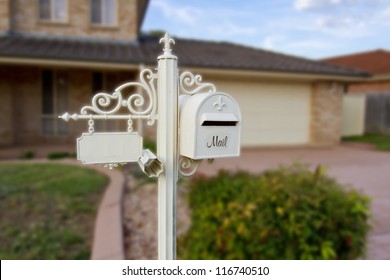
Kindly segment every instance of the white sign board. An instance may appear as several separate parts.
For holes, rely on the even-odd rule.
[[[135,133],[121,132],[113,133],[83,133],[81,137],[77,139],[77,158],[85,164],[95,164],[116,163],[137,162],[142,155],[142,137]]]

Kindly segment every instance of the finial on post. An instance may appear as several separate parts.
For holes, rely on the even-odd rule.
[[[171,54],[172,49],[171,48],[171,44],[175,44],[174,38],[173,40],[168,33],[165,33],[164,37],[160,39],[159,44],[164,43],[164,49],[163,47],[164,55],[171,55],[172,53]]]

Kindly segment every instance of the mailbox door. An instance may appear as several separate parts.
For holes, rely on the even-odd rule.
[[[202,93],[191,96],[181,96],[180,101],[180,151],[181,155],[194,159],[220,158],[225,157],[239,156],[240,151],[241,114],[237,104],[233,98],[226,94],[222,93]]]
[[[196,159],[211,158],[217,158],[239,156],[240,152],[240,140],[241,118],[239,107],[232,97],[226,94],[218,93],[207,96],[202,104],[200,104],[197,114],[197,138],[195,154]]]

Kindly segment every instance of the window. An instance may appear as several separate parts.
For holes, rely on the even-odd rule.
[[[68,10],[67,0],[38,0],[39,12],[39,19],[47,21],[63,22],[67,21],[67,12],[68,14],[67,8]]]
[[[58,116],[66,111],[68,106],[68,77],[67,72],[63,71],[42,70],[41,75],[42,104],[42,134],[46,136],[64,136],[68,134],[68,125],[60,119],[58,119]]]
[[[91,23],[95,25],[110,26],[115,26],[117,23],[117,1],[115,0],[91,0]]]

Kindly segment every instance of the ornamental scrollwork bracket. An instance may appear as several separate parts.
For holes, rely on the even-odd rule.
[[[156,75],[149,69],[145,69],[141,71],[139,76],[140,82],[128,82],[123,84],[116,88],[112,94],[102,92],[98,93],[92,98],[91,105],[83,106],[79,114],[72,114],[66,113],[59,117],[66,121],[70,119],[76,120],[83,119],[125,119],[129,120],[134,119],[148,119],[148,125],[153,125],[157,117],[156,113],[157,109],[157,97],[155,81],[156,81]],[[137,90],[131,93],[127,99],[123,98],[123,92],[130,88],[134,88]],[[127,108],[129,114],[115,114],[122,108]],[[147,105],[145,109],[145,104]]]
[[[188,71],[186,71],[181,74],[179,79],[180,91],[183,94],[192,95],[203,92],[216,92],[216,88],[214,84],[210,83],[204,83],[203,84],[201,75],[195,75]]]
[[[180,156],[179,159],[179,163],[178,167],[179,173],[181,176],[187,176],[185,177],[191,176],[195,173],[199,166],[202,160],[195,160],[184,156]]]

